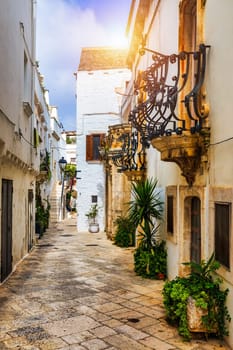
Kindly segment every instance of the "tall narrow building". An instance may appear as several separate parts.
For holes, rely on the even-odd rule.
[[[124,83],[130,79],[130,72],[127,67],[126,62],[127,51],[124,49],[117,49],[105,47],[97,47],[93,48],[83,48],[81,54],[80,62],[77,73],[76,93],[77,95],[77,169],[81,171],[79,175],[80,179],[77,180],[77,207],[78,217],[77,221],[78,231],[88,231],[88,219],[86,215],[92,205],[98,204],[98,221],[100,230],[105,230],[105,176],[102,162],[100,158],[99,147],[103,138],[107,132],[109,125],[117,124],[121,122],[120,104],[121,100],[121,95],[117,92],[126,85]]]

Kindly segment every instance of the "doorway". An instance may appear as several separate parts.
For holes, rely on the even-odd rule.
[[[34,190],[30,189],[28,191],[28,216],[27,214],[28,221],[27,225],[28,233],[28,238],[27,242],[28,246],[28,252],[32,249],[33,243],[33,208],[33,191]]]
[[[12,210],[13,188],[13,181],[11,180],[2,179],[2,198],[1,205],[2,203],[1,226],[1,282],[5,280],[12,270]]]

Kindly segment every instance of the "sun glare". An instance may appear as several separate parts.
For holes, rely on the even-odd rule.
[[[119,34],[115,32],[115,33],[110,36],[109,39],[109,45],[115,48],[128,48],[129,44],[127,39],[126,36],[125,36],[120,33]]]

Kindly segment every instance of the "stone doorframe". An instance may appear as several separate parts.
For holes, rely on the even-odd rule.
[[[185,262],[190,261],[191,255],[191,201],[192,197],[196,197],[200,199],[201,232],[201,259],[205,259],[206,255],[208,252],[208,239],[209,235],[207,231],[208,230],[206,222],[207,222],[208,204],[208,196],[206,187],[200,186],[196,186],[190,187],[181,185],[183,186],[168,186],[166,190],[166,196],[172,195],[174,199],[174,203],[173,207],[174,213],[174,230],[173,235],[167,233],[167,239],[174,243],[178,251],[178,261],[179,266],[178,271],[180,276],[187,274],[188,270],[182,263]]]

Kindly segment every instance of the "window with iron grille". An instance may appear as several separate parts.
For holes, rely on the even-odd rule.
[[[221,203],[217,202],[219,203],[215,203],[215,256],[216,260],[220,262],[223,265],[228,268],[230,268],[230,256],[229,252],[230,234],[230,220],[231,204],[229,203]]]
[[[174,232],[174,226],[173,213],[174,215],[173,200],[174,200],[173,196],[167,196],[167,232],[171,234],[175,233]]]
[[[89,161],[100,160],[99,146],[100,146],[105,134],[93,134],[89,135],[86,135],[86,160]]]

